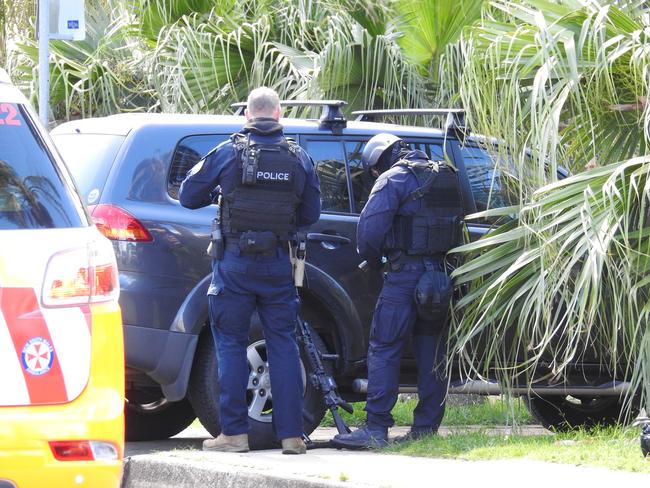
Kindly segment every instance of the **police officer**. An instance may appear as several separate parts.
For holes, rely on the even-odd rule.
[[[247,122],[242,131],[218,146],[191,169],[180,187],[179,202],[187,208],[199,208],[211,204],[219,190],[222,198],[221,228],[224,244],[223,255],[212,260],[213,272],[208,294],[211,329],[216,345],[220,391],[220,413],[221,433],[217,438],[204,441],[203,450],[235,452],[248,452],[248,418],[246,394],[249,372],[247,364],[248,333],[252,312],[257,309],[264,329],[273,394],[273,419],[275,430],[285,454],[305,454],[305,445],[302,439],[302,406],[303,390],[299,354],[295,334],[299,298],[294,284],[288,248],[298,229],[316,222],[320,214],[320,188],[311,158],[294,142],[285,138],[279,119],[281,111],[277,92],[262,86],[252,91],[248,97],[246,114]]]
[[[382,267],[382,257],[387,258],[389,268],[375,310],[371,328],[367,364],[368,369],[367,418],[365,426],[349,434],[339,434],[332,440],[335,445],[351,449],[384,447],[388,443],[387,431],[394,423],[391,412],[397,400],[400,362],[403,349],[410,336],[418,369],[418,403],[414,411],[414,422],[406,438],[413,439],[436,432],[443,417],[446,388],[444,365],[446,338],[444,329],[452,288],[444,263],[444,256],[447,250],[459,243],[462,233],[461,223],[462,203],[456,172],[442,163],[433,163],[421,150],[410,150],[402,140],[391,134],[378,134],[367,143],[362,155],[363,166],[377,178],[359,220],[357,240],[359,253],[373,269]]]

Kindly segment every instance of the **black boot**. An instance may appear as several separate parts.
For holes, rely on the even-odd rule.
[[[642,433],[640,441],[642,453],[646,457],[650,455],[650,423],[644,426]]]
[[[338,434],[331,441],[334,446],[350,449],[374,449],[388,446],[387,432],[387,428],[383,427],[365,425],[350,434]]]
[[[436,435],[438,430],[437,428],[412,428],[404,435],[396,437],[393,441],[395,443],[399,443],[408,442],[421,439],[422,438],[428,436]]]

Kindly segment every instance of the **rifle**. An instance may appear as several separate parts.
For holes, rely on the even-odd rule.
[[[340,434],[345,434],[351,432],[350,428],[346,425],[337,408],[340,407],[349,413],[353,413],[353,407],[342,399],[338,392],[336,383],[332,376],[325,371],[322,360],[337,360],[337,355],[322,354],[318,349],[314,343],[307,323],[299,318],[297,321],[297,327],[299,339],[304,346],[311,371],[309,378],[313,386],[321,391],[326,405],[330,411],[337,429]],[[304,441],[312,447],[316,447],[314,443],[309,438],[307,434],[303,434]],[[327,444],[323,447],[329,447],[329,441]]]

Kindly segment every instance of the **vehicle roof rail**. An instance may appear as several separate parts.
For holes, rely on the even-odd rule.
[[[421,116],[446,116],[444,129],[461,135],[467,134],[468,130],[465,121],[465,110],[458,108],[439,108],[435,109],[423,108],[415,108],[413,109],[389,109],[369,110],[353,111],[351,115],[356,115],[356,121],[374,121],[378,118],[390,116],[410,116],[414,117]]]
[[[348,104],[341,100],[281,100],[279,104],[283,107],[316,107],[321,106],[323,110],[319,119],[321,129],[330,129],[332,132],[337,133],[347,126],[347,121],[340,108]],[[231,103],[231,107],[235,110],[234,115],[243,115],[247,104],[246,102]]]

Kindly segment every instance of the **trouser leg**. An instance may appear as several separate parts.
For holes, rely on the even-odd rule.
[[[303,386],[299,352],[296,339],[296,324],[299,300],[295,287],[292,282],[279,277],[277,283],[270,283],[270,287],[258,297],[258,311],[264,328],[272,387],[273,411],[273,418],[277,436],[281,439],[301,436],[303,432],[302,414],[303,408]]]
[[[418,277],[403,273],[389,273],[387,277],[375,310],[371,327],[368,355],[368,391],[366,405],[367,418],[368,424],[385,428],[391,427],[394,423],[391,411],[397,400],[399,384],[400,363],[405,342],[411,331],[415,320],[415,313],[413,301],[413,290]]]
[[[211,321],[211,327],[217,353],[218,374],[220,389],[219,405],[220,409],[220,421],[222,433],[229,435],[236,435],[245,433],[249,431],[246,391],[248,380],[248,368],[246,353],[250,320],[255,302],[254,296],[235,293],[223,288],[218,295],[212,295],[208,296]]]
[[[444,415],[447,387],[445,356],[446,345],[444,335],[413,335],[413,349],[418,368],[418,403],[414,411],[413,431],[434,431],[438,429]]]

